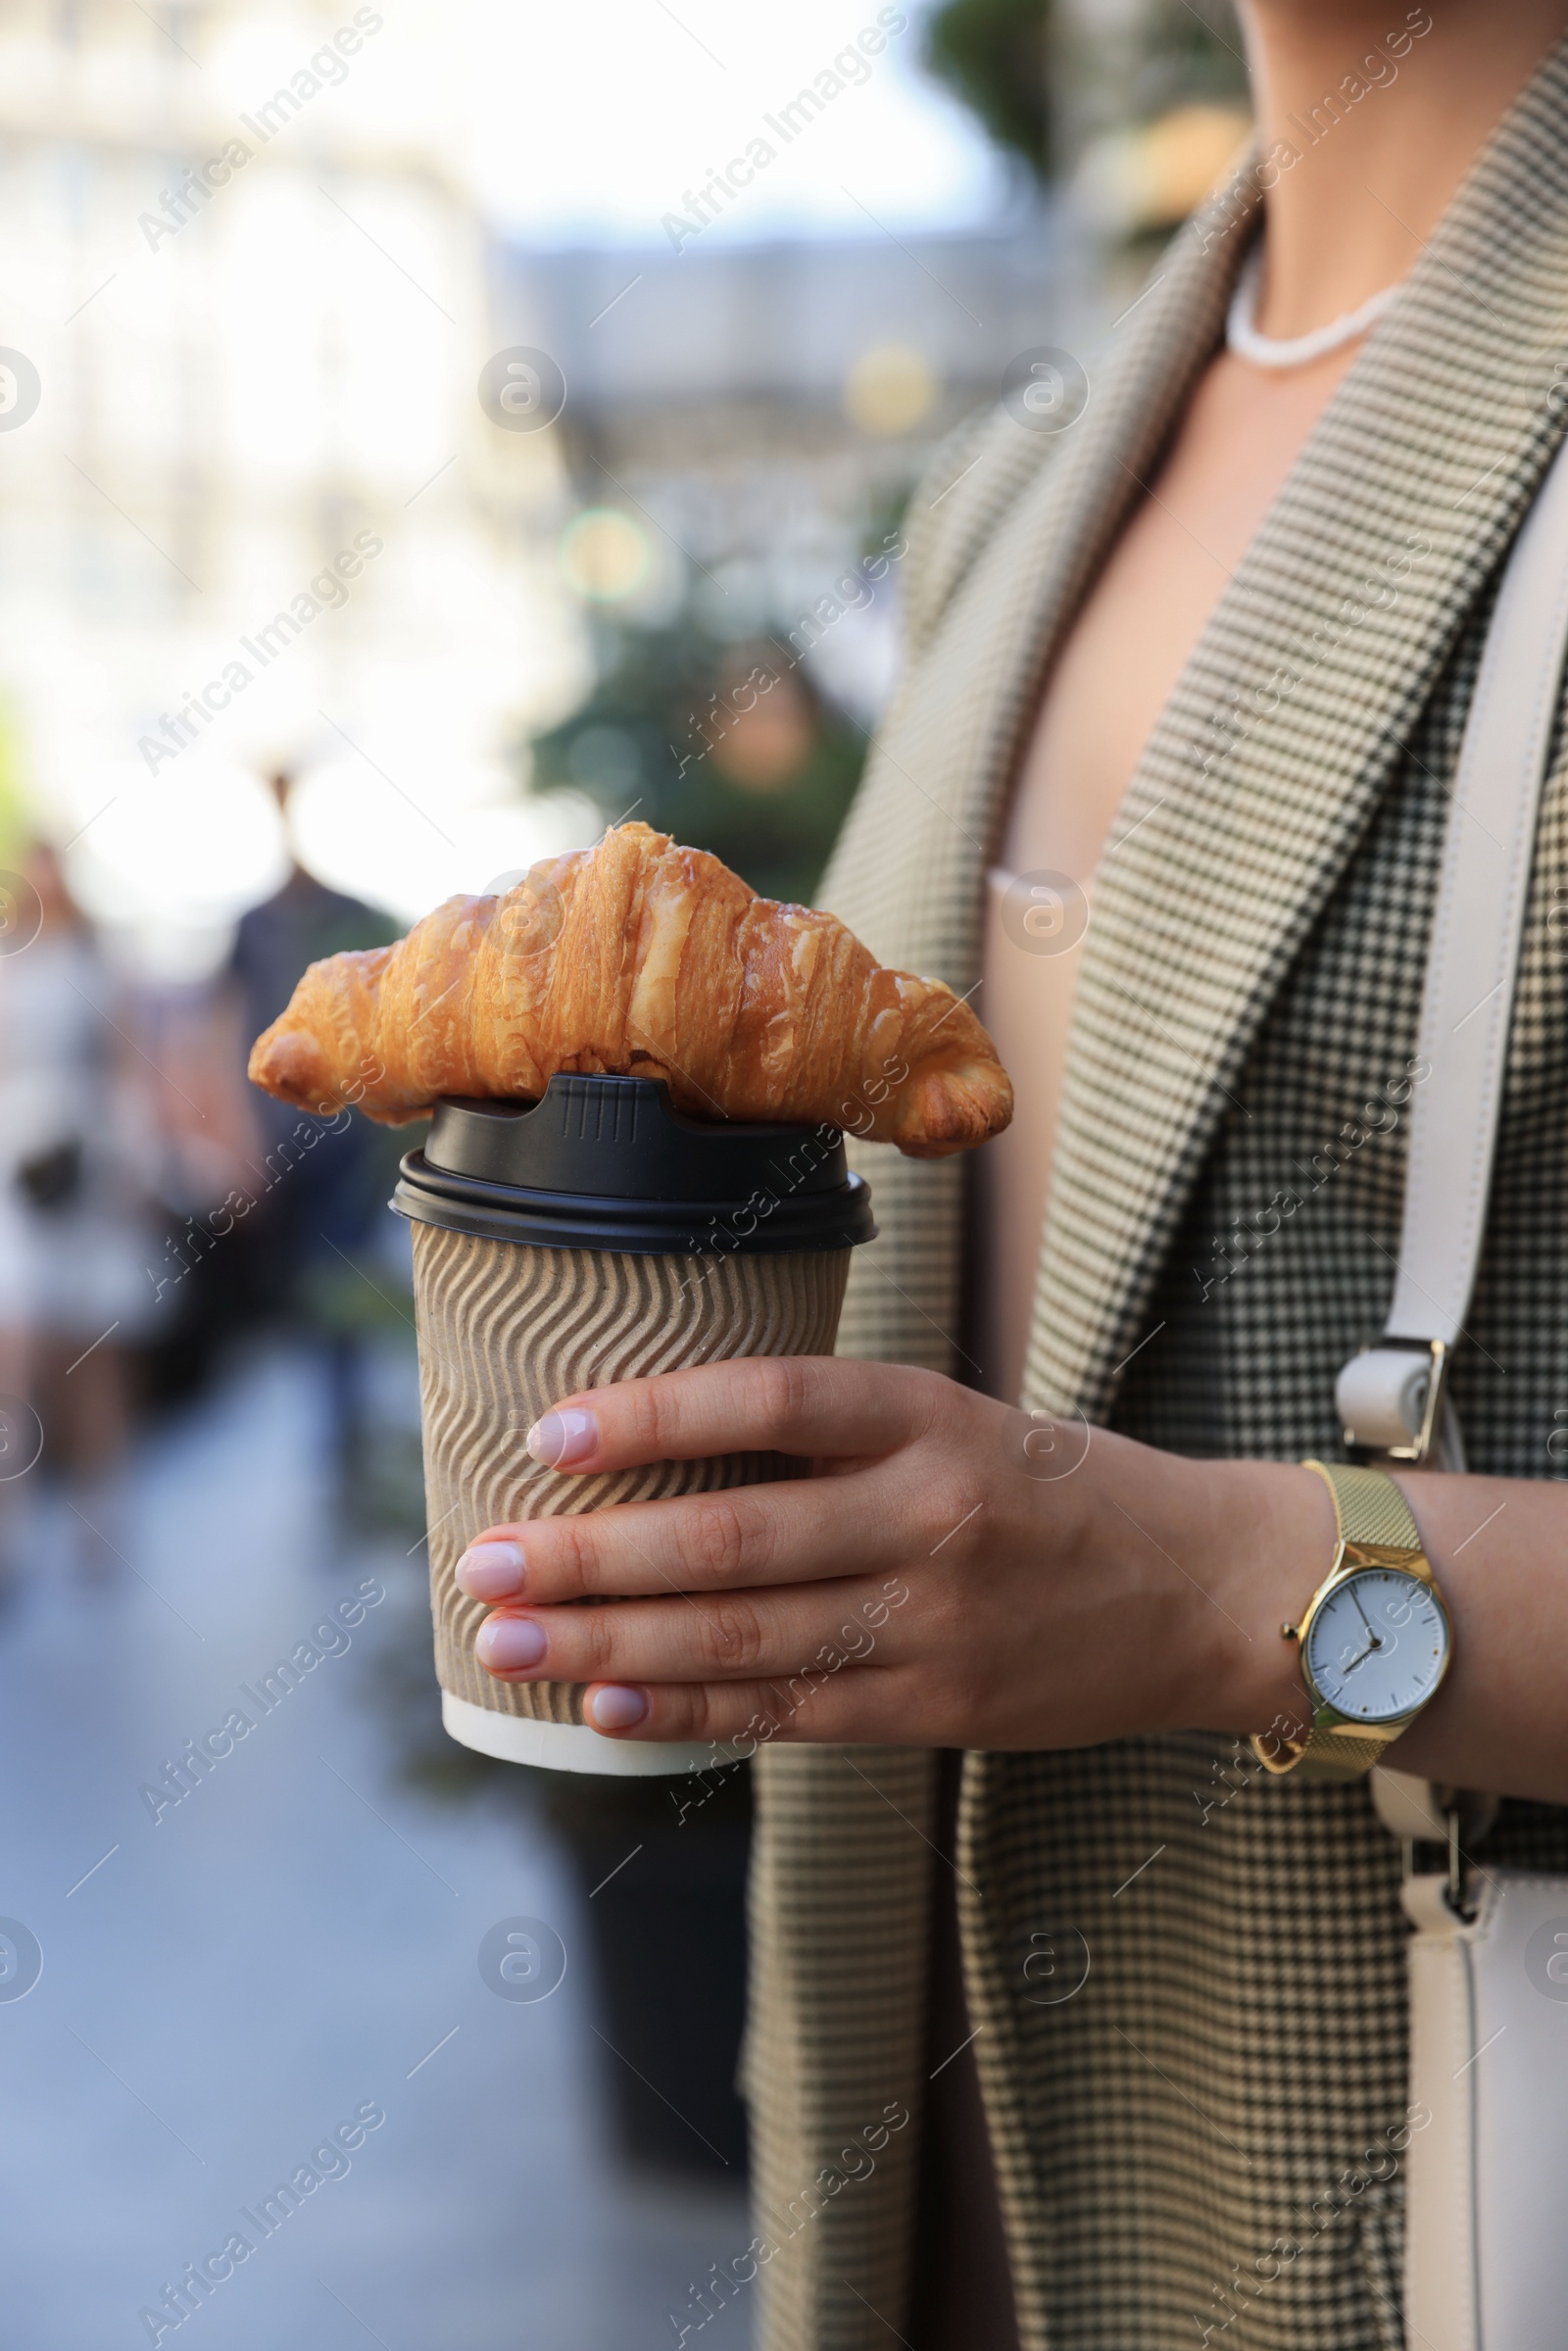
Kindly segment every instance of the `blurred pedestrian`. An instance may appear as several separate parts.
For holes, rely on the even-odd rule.
[[[364,1415],[361,1396],[366,1285],[356,1268],[379,1231],[392,1169],[386,1138],[352,1113],[313,1150],[299,1150],[300,1112],[258,1093],[253,1100],[266,1172],[250,1232],[265,1297],[322,1342],[328,1372],[334,1449],[341,1473],[356,1467]],[[355,898],[325,886],[300,861],[290,830],[291,868],[279,890],[241,918],[228,969],[242,1018],[244,1050],[284,1009],[306,965],[335,953],[385,945],[398,936],[398,925]],[[292,777],[282,770],[270,779],[287,829]]]
[[[146,1200],[127,1143],[135,1125],[130,1053],[115,1017],[116,990],[92,933],[71,898],[54,851],[39,843],[24,858],[17,913],[0,955],[0,1389],[6,1400],[7,1468],[43,1447],[43,1463],[66,1473],[86,1557],[102,1562],[113,1550],[114,1486],[129,1424],[125,1351],[149,1326],[153,1302],[145,1269],[154,1241]],[[17,1465],[0,1484],[0,1575],[11,1566],[30,1472]]]

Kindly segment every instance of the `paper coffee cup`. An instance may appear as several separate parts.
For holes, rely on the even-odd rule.
[[[836,1129],[704,1125],[673,1113],[662,1081],[556,1076],[539,1105],[451,1102],[438,1106],[427,1145],[405,1159],[393,1205],[412,1220],[435,1657],[447,1731],[462,1743],[503,1759],[609,1774],[665,1775],[712,1766],[713,1745],[607,1739],[583,1720],[581,1685],[496,1682],[474,1659],[473,1640],[489,1609],[461,1592],[452,1572],[466,1545],[488,1525],[788,1477],[795,1465],[773,1452],[662,1463],[586,1478],[553,1471],[529,1458],[526,1430],[550,1405],[582,1389],[730,1357],[832,1352],[852,1246],[873,1234],[866,1186],[847,1173]]]

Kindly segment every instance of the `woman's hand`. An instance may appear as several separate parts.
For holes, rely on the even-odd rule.
[[[564,1399],[528,1434],[529,1452],[558,1471],[600,1472],[645,1463],[767,1448],[800,1459],[804,1475],[785,1481],[488,1528],[458,1562],[460,1587],[496,1607],[477,1635],[476,1655],[499,1680],[588,1683],[587,1718],[601,1732],[752,1746],[773,1739],[1022,1749],[1086,1745],[1129,1732],[1181,1726],[1258,1731],[1304,1700],[1277,1628],[1328,1562],[1333,1517],[1318,1480],[1278,1464],[1185,1462],[1102,1431],[1007,1408],[934,1374],[877,1363],[812,1358],[737,1360],[616,1385]],[[1309,1534],[1275,1543],[1285,1561],[1271,1572],[1259,1534],[1296,1514]],[[623,1604],[606,1608],[567,1604],[611,1594]]]

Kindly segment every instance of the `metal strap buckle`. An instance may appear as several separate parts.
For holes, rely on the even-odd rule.
[[[1446,1811],[1446,1879],[1442,1896],[1448,1910],[1463,1923],[1471,1923],[1477,1915],[1480,1903],[1471,1884],[1471,1866],[1462,1841],[1466,1833],[1464,1816],[1459,1805],[1453,1802]],[[1417,1874],[1417,1846],[1425,1841],[1407,1836],[1400,1838],[1401,1866],[1401,1885],[1407,1885]]]
[[[1435,1458],[1441,1428],[1449,1351],[1445,1342],[1385,1338],[1364,1348],[1345,1366],[1336,1385],[1336,1400],[1341,1413],[1346,1447],[1353,1460],[1382,1459],[1421,1465]]]

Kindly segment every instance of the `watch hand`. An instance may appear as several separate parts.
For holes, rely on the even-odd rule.
[[[1357,1665],[1365,1661],[1365,1657],[1383,1646],[1382,1638],[1372,1626],[1352,1583],[1349,1595],[1359,1614],[1369,1637],[1369,1647],[1345,1670],[1351,1671]]]

